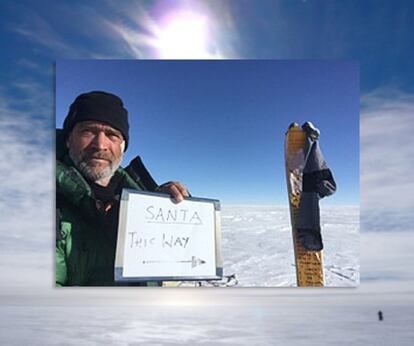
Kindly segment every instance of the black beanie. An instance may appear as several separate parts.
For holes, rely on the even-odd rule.
[[[128,146],[129,134],[128,112],[123,106],[122,100],[117,96],[113,94],[101,91],[93,91],[79,95],[71,105],[68,114],[65,119],[63,126],[63,133],[66,140],[69,134],[77,123],[85,121],[97,121],[106,123],[121,132],[125,141],[125,152]]]

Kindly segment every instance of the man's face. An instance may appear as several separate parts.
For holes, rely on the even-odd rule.
[[[76,124],[71,132],[67,141],[67,145],[69,149],[69,154],[76,166],[86,178],[101,185],[106,186],[109,182],[111,178],[118,168],[122,160],[125,143],[121,132],[104,123],[93,121],[85,121]]]

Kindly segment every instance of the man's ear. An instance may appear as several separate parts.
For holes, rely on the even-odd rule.
[[[66,140],[66,146],[69,150],[69,140],[71,135],[70,133]]]

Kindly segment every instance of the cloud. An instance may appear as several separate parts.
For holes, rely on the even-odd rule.
[[[22,24],[14,26],[11,30],[25,37],[31,41],[55,53],[68,54],[73,54],[73,49],[71,46],[55,28],[43,17],[32,11],[27,10],[26,15],[27,20],[25,20]]]
[[[85,5],[71,6],[63,4],[49,4],[47,11],[41,7],[30,7],[22,5],[16,7],[15,11],[12,15],[21,19],[16,23],[14,22],[9,24],[9,31],[17,34],[25,38],[28,42],[32,43],[34,48],[32,52],[44,54],[49,59],[53,59],[58,57],[71,58],[91,58],[97,55],[110,57],[114,58],[119,57],[129,57],[119,49],[120,45],[116,42],[115,37],[106,31],[105,18],[110,17],[113,13],[108,11],[105,16],[101,15],[102,7],[90,7]]]
[[[25,58],[21,58],[17,60],[17,64],[22,67],[27,69],[31,72],[38,72],[42,71],[42,67],[36,62]]]
[[[412,270],[412,264],[414,260],[414,233],[410,231],[404,232],[366,232],[361,234],[361,244],[362,248],[361,257],[361,282],[366,285],[375,284],[378,291],[380,291],[382,286],[393,284],[397,287],[406,283],[410,283],[414,282],[414,273]]]
[[[383,88],[364,95],[361,100],[360,142],[361,154],[361,200],[363,220],[368,227],[381,228],[381,223],[384,230],[388,227],[394,228],[412,227],[412,212],[414,205],[414,182],[412,178],[414,165],[412,159],[414,152],[414,147],[410,144],[414,131],[414,95],[403,92],[397,89]]]
[[[37,274],[39,267],[51,265],[50,244],[51,236],[50,232],[53,227],[53,202],[51,198],[54,187],[53,170],[53,150],[51,145],[52,131],[50,124],[46,119],[50,119],[51,110],[47,111],[46,104],[51,104],[42,86],[32,81],[22,81],[15,86],[20,90],[20,97],[15,102],[4,90],[0,90],[0,111],[2,115],[0,119],[0,146],[2,150],[2,159],[0,163],[0,174],[3,180],[2,191],[0,198],[0,209],[2,213],[0,220],[0,245],[1,249],[0,268],[2,275],[0,279],[1,286],[8,285],[18,282],[24,283],[22,279],[26,276],[26,283],[30,281],[35,283],[42,279],[36,275],[29,276],[32,268]]]
[[[110,32],[118,36],[122,42],[126,45],[128,51],[128,55],[135,58],[144,58],[146,54],[144,49],[152,44],[150,36],[143,34],[138,32],[137,28],[133,29],[124,24],[115,22],[115,21],[108,19],[103,19],[103,23],[106,25]],[[151,22],[143,12],[137,20],[145,27],[146,25],[149,26]]]
[[[193,56],[186,56],[186,58],[237,58],[233,44],[238,40],[236,27],[229,7],[219,3],[211,3],[179,1],[171,5],[164,2],[156,2],[151,6],[128,2],[120,4],[108,1],[103,3],[101,7],[93,7],[86,5],[81,5],[75,9],[66,5],[51,5],[50,11],[40,13],[38,9],[24,9],[21,22],[17,25],[13,24],[11,31],[20,35],[35,44],[36,48],[42,47],[52,54],[69,58],[159,58],[159,36],[163,29],[162,22],[163,18],[171,13],[183,10],[202,15],[208,19],[208,40],[205,51]],[[66,18],[64,22],[58,22],[56,18]]]

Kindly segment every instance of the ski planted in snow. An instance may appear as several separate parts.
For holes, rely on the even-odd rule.
[[[305,151],[306,133],[297,123],[292,123],[287,131],[285,141],[285,162],[290,212],[296,269],[297,283],[298,286],[324,286],[323,251],[310,251],[304,248],[299,238],[297,228],[299,221],[300,204],[302,195],[302,184],[303,172],[306,162],[305,158],[306,154]]]

